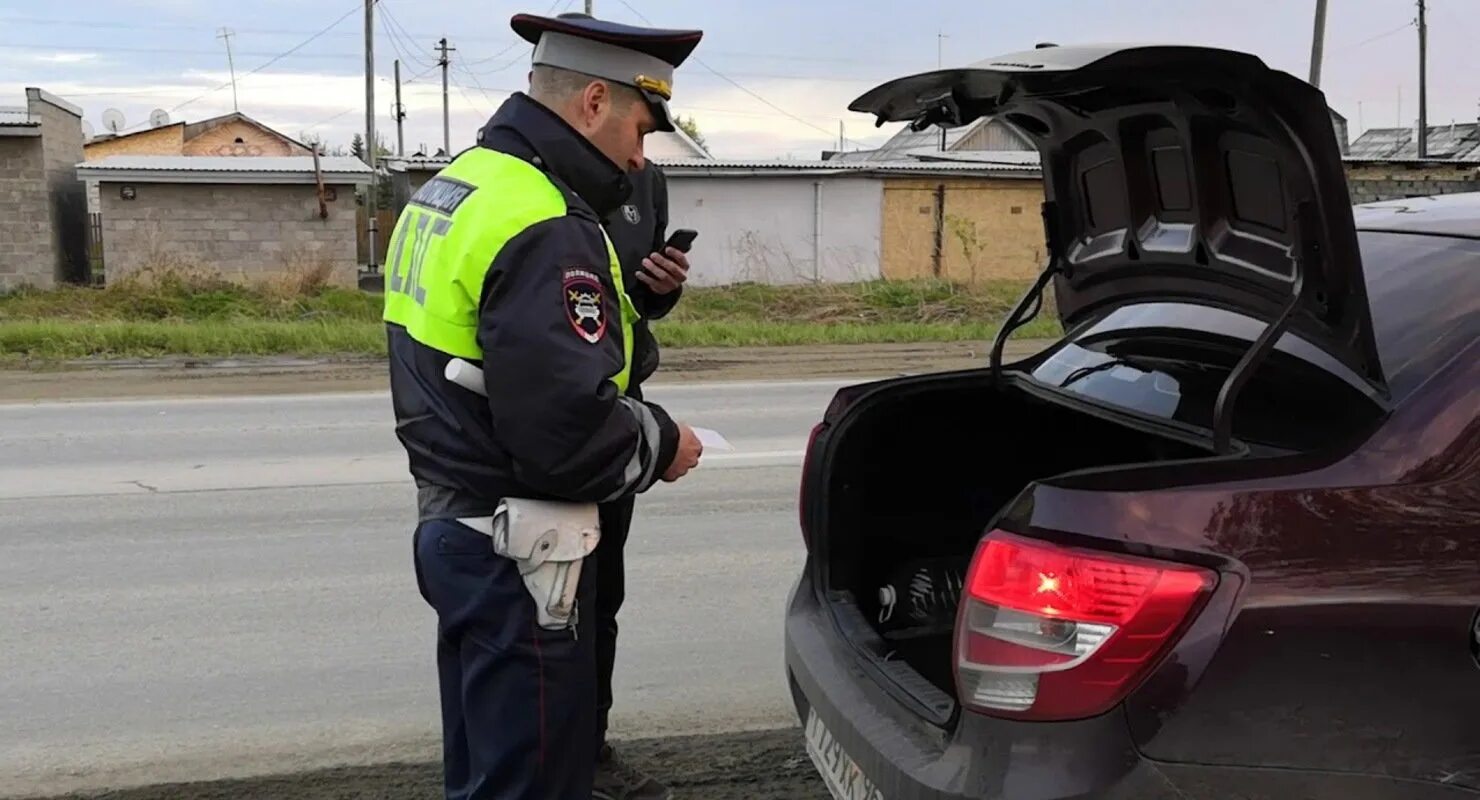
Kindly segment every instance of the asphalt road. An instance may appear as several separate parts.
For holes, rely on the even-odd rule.
[[[414,497],[390,423],[386,395],[361,394],[0,406],[0,717],[0,796],[435,758],[438,739],[432,615],[416,592],[409,549]],[[796,480],[806,433],[839,383],[656,385],[649,394],[686,422],[718,429],[737,445],[734,453],[710,453],[698,472],[641,498],[628,558],[629,587],[616,678],[615,734],[649,737],[767,728],[795,724],[781,671],[781,612],[803,554],[795,523]]]

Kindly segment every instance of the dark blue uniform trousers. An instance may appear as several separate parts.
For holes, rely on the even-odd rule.
[[[598,738],[595,640],[592,602],[596,579],[594,559],[585,560],[578,589],[578,631],[548,631],[537,626],[534,604],[513,561],[494,555],[490,538],[453,521],[428,521],[417,527],[414,543],[416,573],[422,594],[439,618],[437,647],[443,728],[445,789],[447,800],[590,800]]]

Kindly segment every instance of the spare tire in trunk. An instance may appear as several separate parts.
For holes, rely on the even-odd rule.
[[[1080,470],[1209,457],[1213,451],[1171,436],[1140,429],[1071,404],[1050,401],[1010,380],[995,386],[986,371],[935,376],[906,382],[869,396],[840,419],[820,477],[827,487],[822,539],[826,542],[828,589],[867,619],[869,626],[853,626],[854,635],[878,635],[870,645],[883,658],[904,663],[954,697],[951,663],[952,631],[967,569],[978,542],[1001,511],[1031,482]]]

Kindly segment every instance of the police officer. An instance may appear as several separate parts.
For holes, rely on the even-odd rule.
[[[689,267],[686,253],[663,246],[667,237],[668,201],[666,178],[657,165],[651,162],[633,176],[634,192],[627,202],[605,220],[641,319],[634,328],[634,369],[630,394],[641,398],[640,386],[657,371],[660,348],[647,323],[666,316],[679,300]],[[606,738],[614,699],[612,685],[619,628],[616,617],[625,599],[625,569],[624,548],[633,521],[635,497],[629,496],[601,506],[600,515],[603,536],[596,549],[597,583],[595,599],[598,694],[598,757],[595,800],[668,800],[672,795],[667,786],[640,771],[616,752]]]
[[[669,108],[673,71],[698,44],[702,32],[643,29],[592,20],[557,19],[519,14],[510,23],[517,34],[537,42],[530,91],[510,98],[486,125],[480,145],[464,152],[414,195],[392,234],[385,284],[392,398],[399,435],[418,487],[419,519],[414,540],[416,573],[422,595],[436,612],[447,798],[591,798],[597,753],[597,687],[591,600],[597,569],[580,570],[572,625],[550,628],[516,561],[494,554],[493,519],[501,501],[520,498],[577,504],[610,503],[681,478],[698,463],[701,447],[689,426],[674,422],[661,407],[630,396],[637,312],[612,245],[599,223],[631,194],[630,173],[643,168],[642,137],[653,130],[673,130]],[[448,380],[448,365],[458,359],[482,368],[482,381],[473,392]]]
[[[642,400],[641,385],[657,370],[660,350],[647,322],[667,315],[680,299],[689,267],[685,253],[664,247],[668,223],[668,199],[666,179],[658,166],[648,161],[641,170],[628,174],[634,187],[626,202],[606,215],[603,223],[614,246],[622,269],[624,284],[639,315],[633,329],[633,366],[627,396]],[[617,615],[625,599],[625,568],[624,549],[633,518],[635,497],[630,495],[600,506],[601,539],[593,555],[596,568],[596,585],[594,601],[597,669],[597,766],[594,800],[667,800],[672,792],[657,780],[642,773],[615,751],[606,739],[613,700],[612,686],[618,630]],[[594,19],[577,11],[558,15],[557,20],[585,23]],[[491,145],[492,124],[480,130],[479,145]],[[538,45],[540,31],[529,31],[531,44]]]

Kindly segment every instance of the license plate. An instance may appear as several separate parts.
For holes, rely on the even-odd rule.
[[[845,751],[813,710],[809,708],[806,735],[808,752],[814,764],[822,776],[835,800],[884,800],[883,795]]]

